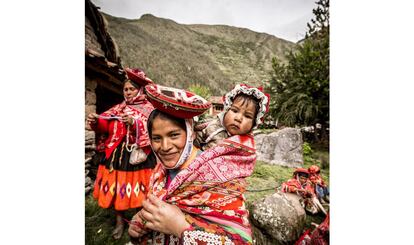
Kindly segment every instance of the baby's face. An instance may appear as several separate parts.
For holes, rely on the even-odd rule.
[[[256,110],[254,103],[246,103],[241,99],[235,99],[235,100],[230,108],[226,113],[224,117],[223,122],[224,126],[228,132],[232,135],[239,135],[246,134],[250,132],[253,126],[255,120]]]

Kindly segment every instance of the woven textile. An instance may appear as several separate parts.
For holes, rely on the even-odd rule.
[[[187,163],[183,164],[180,171],[172,181],[167,183],[167,171],[161,164],[157,164],[150,182],[150,191],[167,202],[178,206],[187,215],[187,220],[195,231],[199,231],[201,237],[222,237],[223,243],[230,240],[236,244],[252,244],[251,229],[248,220],[248,212],[245,208],[244,203],[245,199],[243,195],[247,185],[245,178],[252,174],[256,158],[253,135],[236,135],[224,140],[214,147],[199,154],[193,153]],[[154,233],[152,242],[164,240],[159,238],[164,234]],[[197,238],[189,230],[186,234],[192,239]],[[198,151],[195,147],[193,151]]]

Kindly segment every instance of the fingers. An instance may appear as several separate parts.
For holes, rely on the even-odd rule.
[[[134,215],[129,226],[128,231],[128,232],[132,238],[133,237],[137,238],[142,236],[146,234],[149,231],[147,231],[142,223],[142,216],[141,211]]]
[[[154,213],[159,210],[160,206],[161,206],[160,202],[162,202],[162,201],[150,194],[149,196],[148,194],[148,198],[143,201],[143,210],[149,213]]]
[[[149,202],[158,210],[162,210],[160,209],[167,207],[165,206],[171,205],[163,201],[154,195],[153,194],[149,194],[148,197]]]
[[[142,236],[146,234],[148,232],[145,229],[141,228],[137,225],[135,225],[140,223],[133,224],[135,223],[131,223],[128,229],[128,232],[131,237],[133,237],[137,238]]]
[[[95,113],[90,113],[88,116],[88,118],[93,119],[95,119],[99,117],[100,116]]]
[[[146,211],[148,210],[143,208],[141,211],[141,217],[143,221],[144,226],[146,226],[148,222],[153,222],[154,218],[154,216],[152,212],[150,211]],[[151,206],[150,210],[153,210]]]
[[[158,225],[165,217],[167,215],[163,209],[167,204],[156,197],[152,195],[149,195],[147,199],[143,201],[143,207],[141,211],[140,212],[142,219],[146,220],[146,222],[145,227],[151,229]]]
[[[157,207],[161,207],[161,206],[164,202],[157,197],[152,194],[149,194],[148,196],[148,200],[154,205]]]
[[[95,123],[97,122],[97,118],[100,117],[95,113],[90,113],[87,117],[86,119],[88,123]]]
[[[134,121],[133,117],[128,116],[130,115],[124,114],[119,115],[121,116],[121,121],[127,124],[128,124],[132,125]]]
[[[138,231],[136,226],[131,224],[128,229],[128,232],[131,237],[133,237],[137,238],[141,236],[141,233]]]

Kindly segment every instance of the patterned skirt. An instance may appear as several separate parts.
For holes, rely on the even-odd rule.
[[[141,207],[147,193],[149,182],[152,172],[152,170],[155,166],[156,160],[154,154],[151,152],[146,161],[136,165],[129,164],[129,160],[130,152],[126,151],[125,143],[121,142],[108,158],[103,155],[100,161],[94,187],[93,197],[98,200],[98,204],[103,208],[109,208],[113,206],[115,210],[124,210]]]

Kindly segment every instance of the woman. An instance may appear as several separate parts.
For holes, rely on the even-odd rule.
[[[193,145],[194,134],[192,126],[193,120],[187,115],[195,116],[194,108],[207,101],[197,99],[185,92],[186,96],[180,96],[184,93],[172,93],[166,87],[154,89],[155,85],[147,85],[146,90],[149,99],[156,108],[151,114],[148,120],[148,131],[150,136],[151,146],[157,158],[157,164],[151,177],[149,194],[143,204],[143,208],[134,216],[129,228],[130,237],[138,238],[140,243],[145,244],[204,244],[208,241],[218,244],[252,244],[251,230],[248,218],[248,212],[245,208],[245,199],[243,195],[245,191],[247,183],[244,178],[252,174],[256,157],[254,147],[254,141],[252,135],[236,135],[223,140],[214,147],[202,152]],[[165,99],[159,94],[152,94],[151,91],[163,92],[172,96]]]
[[[122,235],[124,228],[123,215],[123,211],[128,209],[141,207],[142,203],[147,191],[152,169],[155,165],[154,157],[150,155],[151,151],[146,125],[147,119],[149,115],[154,108],[146,99],[146,97],[143,93],[143,86],[151,82],[140,69],[132,69],[126,68],[128,78],[124,84],[123,89],[124,100],[121,104],[116,105],[100,115],[94,113],[88,114],[87,121],[93,130],[99,135],[108,135],[102,142],[103,149],[101,149],[103,156],[99,164],[97,175],[95,182],[93,196],[98,200],[98,204],[103,208],[108,208],[113,207],[117,211],[116,222],[116,226],[112,234],[115,239],[119,239]],[[134,143],[136,143],[141,153],[141,163],[131,164],[130,159],[132,148]]]

